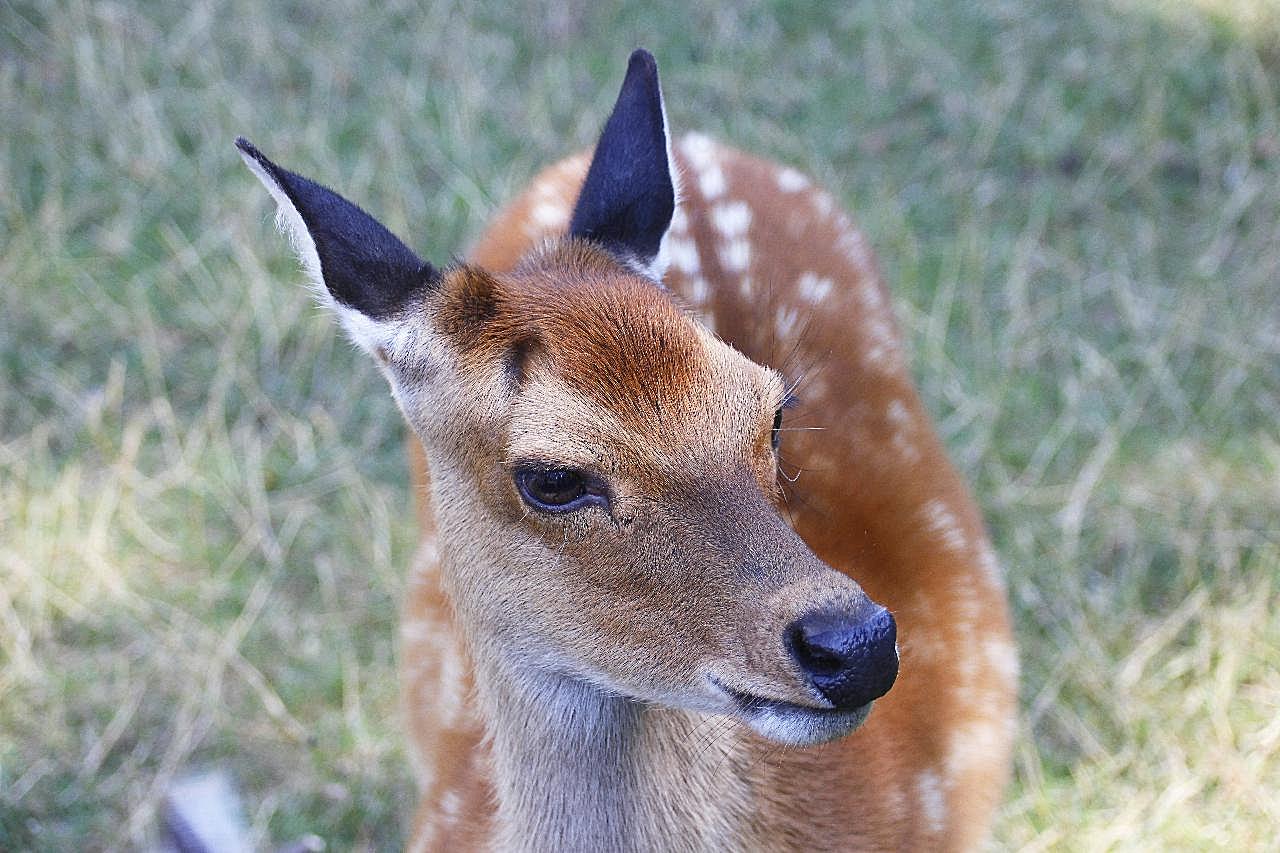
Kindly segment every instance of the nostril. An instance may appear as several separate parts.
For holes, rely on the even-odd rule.
[[[786,639],[789,651],[812,686],[838,708],[847,709],[861,706],[885,694],[895,681],[898,667],[896,644],[896,624],[891,614],[883,607],[873,604],[874,610],[868,615],[865,607],[854,613],[826,610],[806,614],[787,628]]]
[[[829,630],[815,630],[798,623],[791,628],[791,651],[806,672],[814,674],[833,675],[846,667],[845,639],[840,632]]]

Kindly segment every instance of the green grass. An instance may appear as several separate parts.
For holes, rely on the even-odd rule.
[[[1280,812],[1280,268],[1280,10],[1264,0],[1115,0],[862,4],[601,4],[583,2],[460,4],[126,2],[4,2],[0,11],[0,849],[97,849],[143,845],[168,781],[195,766],[229,765],[245,790],[251,826],[264,846],[316,832],[336,849],[396,847],[415,797],[398,726],[394,667],[396,608],[414,536],[399,417],[376,374],[310,304],[284,243],[267,227],[268,200],[230,145],[243,132],[279,161],[342,188],[436,261],[461,253],[495,208],[542,164],[591,142],[613,97],[629,50],[644,44],[661,60],[672,120],[804,168],[838,193],[865,229],[894,291],[925,399],[984,508],[1009,574],[1024,671],[1016,777],[995,827],[994,847],[1022,849],[1259,848],[1273,843]]]

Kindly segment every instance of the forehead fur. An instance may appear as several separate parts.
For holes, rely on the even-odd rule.
[[[624,421],[645,421],[704,408],[708,385],[724,383],[725,368],[741,370],[743,383],[758,386],[764,371],[723,345],[681,312],[666,293],[651,282],[628,272],[611,256],[582,241],[566,240],[533,254],[509,275],[496,276],[469,266],[455,270],[446,285],[447,301],[439,312],[439,326],[469,358],[491,365],[503,359],[513,380],[524,381],[530,372],[546,372]]]

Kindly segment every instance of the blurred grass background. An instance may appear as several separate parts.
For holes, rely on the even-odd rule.
[[[1128,0],[848,3],[457,3],[141,2],[0,2],[0,850],[104,849],[144,845],[161,795],[175,774],[212,763],[231,767],[245,790],[254,833],[265,846],[315,832],[336,849],[397,847],[415,797],[398,729],[394,665],[396,608],[414,536],[399,417],[377,374],[311,305],[285,244],[268,226],[268,199],[230,145],[243,132],[283,164],[341,188],[438,262],[462,252],[494,210],[541,165],[594,140],[633,46],[647,45],[661,61],[672,121],[805,169],[843,198],[876,247],[913,350],[913,367],[947,444],[978,495],[1009,573],[1024,671],[1016,776],[993,832],[995,849],[1255,849],[1274,845],[1280,802],[1280,10],[1265,0]]]

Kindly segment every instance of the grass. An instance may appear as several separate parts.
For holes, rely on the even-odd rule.
[[[864,227],[891,284],[925,398],[955,459],[973,484],[1008,568],[1024,671],[1016,776],[993,832],[996,849],[1265,848],[1280,823],[1280,337],[1280,10],[1264,0],[1123,0],[797,5],[759,0],[723,6],[427,2],[374,10],[362,3],[68,2],[0,4],[0,585],[0,849],[138,848],[153,830],[158,798],[175,775],[212,763],[232,767],[245,791],[254,834],[265,847],[316,832],[336,849],[397,847],[415,796],[397,723],[394,641],[397,603],[414,537],[399,418],[379,379],[309,303],[283,241],[269,232],[267,200],[230,145],[243,132],[279,161],[339,186],[437,261],[455,254],[538,166],[593,140],[632,46],[645,44],[661,59],[672,119],[803,168],[838,193]]]

